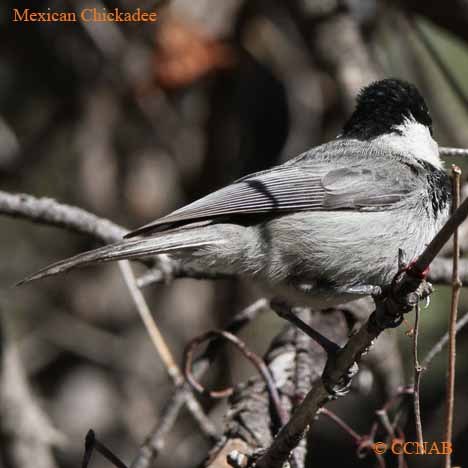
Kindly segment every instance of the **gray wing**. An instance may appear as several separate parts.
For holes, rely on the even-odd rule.
[[[382,162],[377,164],[368,157],[369,164],[356,164],[350,156],[350,148],[343,154],[343,145],[330,143],[303,155],[285,164],[269,170],[247,176],[180,209],[125,236],[130,237],[200,221],[211,220],[215,218],[259,214],[270,214],[278,212],[352,210],[388,210],[413,193],[418,194],[423,189],[420,178],[415,174],[414,170],[394,157],[388,162],[386,156],[371,154],[372,158],[380,158]],[[360,150],[359,157],[360,161],[364,161],[369,154],[368,144],[361,147],[352,146],[353,151]],[[361,154],[363,148],[367,153]]]

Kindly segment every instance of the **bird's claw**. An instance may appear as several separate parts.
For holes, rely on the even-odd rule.
[[[383,313],[379,313],[380,309],[377,307],[375,318],[376,323],[379,328],[383,330],[389,328],[396,328],[400,326],[404,319],[404,315],[400,314],[396,316],[388,314]]]
[[[416,292],[419,296],[419,299],[425,301],[425,305],[426,309],[429,306],[430,302],[430,297],[434,290],[434,289],[433,285],[429,282],[427,281],[423,281]]]
[[[346,374],[342,375],[337,379],[331,376],[328,371],[332,365],[333,356],[328,355],[328,360],[323,373],[322,379],[324,387],[333,399],[344,396],[349,393],[351,386],[353,377],[358,373],[359,369],[358,365],[355,361],[352,366],[347,370]]]

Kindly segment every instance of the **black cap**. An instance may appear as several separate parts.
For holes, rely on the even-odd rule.
[[[432,121],[426,103],[416,87],[410,83],[397,79],[386,79],[372,83],[361,90],[358,96],[355,110],[343,129],[342,137],[368,140],[392,132],[399,133],[396,127],[404,123],[407,119],[411,118],[428,127],[432,134]]]

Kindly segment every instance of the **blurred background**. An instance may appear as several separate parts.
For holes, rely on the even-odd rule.
[[[22,192],[78,206],[132,229],[242,176],[281,162],[337,135],[352,109],[359,88],[380,77],[399,77],[415,82],[428,102],[434,121],[435,137],[440,145],[468,147],[468,108],[449,84],[425,46],[427,37],[456,81],[468,95],[468,6],[462,1],[429,2],[301,0],[199,0],[92,2],[72,0],[34,2],[34,11],[79,11],[85,7],[157,10],[157,23],[12,23],[12,8],[26,8],[21,2],[6,0],[0,4],[0,191]],[[85,434],[90,427],[125,460],[131,460],[151,428],[157,423],[161,408],[174,389],[139,319],[116,264],[87,269],[13,290],[10,285],[45,264],[97,246],[97,241],[67,231],[2,217],[0,232],[0,310],[32,391],[59,434],[54,453],[59,467],[76,467],[81,461]],[[179,363],[184,345],[194,336],[215,327],[222,327],[234,313],[252,302],[257,292],[249,286],[232,281],[181,280],[144,289],[148,303]],[[194,467],[203,461],[211,445],[184,411],[157,460],[156,467]],[[313,439],[316,445],[311,466],[374,466],[375,459],[358,460],[350,437],[326,421]],[[428,440],[441,440],[446,366],[443,354],[423,377],[422,412]],[[459,337],[454,462],[468,466],[468,424],[463,416],[468,410],[467,332]],[[387,397],[371,382],[368,393],[340,401],[336,409],[357,431],[368,432],[375,411]],[[423,314],[421,353],[423,357],[447,327],[450,291],[441,285]],[[204,384],[216,388],[246,379],[256,372],[228,347],[222,351]],[[250,324],[241,334],[251,347],[262,354],[283,324],[270,313]],[[398,328],[402,360],[396,354],[394,368],[404,362],[404,383],[410,383],[410,339]],[[201,400],[221,429],[227,403]],[[423,461],[412,458],[409,466],[437,466],[438,457]],[[111,466],[100,457],[93,458],[92,467]],[[465,161],[450,159],[446,167],[455,162],[468,170]],[[461,312],[465,312],[468,301],[463,294]]]

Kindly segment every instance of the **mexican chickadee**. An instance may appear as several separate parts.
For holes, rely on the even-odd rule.
[[[370,84],[359,93],[355,110],[337,139],[314,148],[279,166],[247,176],[128,234],[125,240],[57,262],[26,278],[22,283],[64,272],[76,267],[98,262],[144,257],[163,253],[193,272],[236,276],[257,281],[267,289],[269,295],[278,297],[291,306],[331,307],[369,294],[374,286],[383,287],[389,285],[398,270],[399,249],[403,250],[407,258],[414,260],[431,240],[448,217],[451,201],[451,183],[439,157],[438,146],[432,137],[432,121],[425,102],[414,85],[395,79],[386,79]]]

